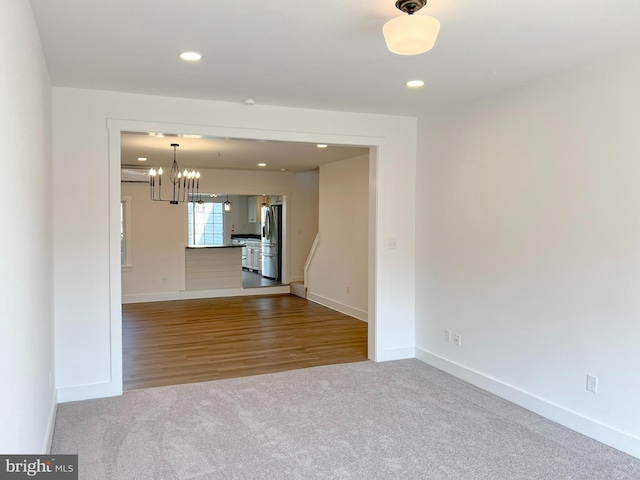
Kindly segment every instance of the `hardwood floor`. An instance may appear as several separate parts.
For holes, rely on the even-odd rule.
[[[367,360],[367,324],[361,321],[293,295],[270,295],[130,304],[123,305],[123,353],[125,390],[269,373],[321,365]]]

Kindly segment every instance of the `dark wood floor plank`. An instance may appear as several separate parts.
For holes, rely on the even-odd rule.
[[[361,321],[293,295],[272,295],[129,304],[123,305],[123,353],[125,390],[253,375],[323,365],[367,360],[367,324]]]

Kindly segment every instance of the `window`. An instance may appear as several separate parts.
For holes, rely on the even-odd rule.
[[[223,207],[221,203],[211,203],[207,202],[202,204],[192,203],[188,203],[188,246],[202,246],[219,245],[224,243],[224,234]]]

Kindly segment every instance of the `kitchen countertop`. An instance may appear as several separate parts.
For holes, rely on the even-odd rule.
[[[196,246],[188,246],[184,248],[189,249],[199,249],[218,248],[239,248],[243,247],[243,245],[235,244],[222,244],[220,245]]]
[[[260,234],[231,234],[231,239],[254,239],[259,241],[262,239],[261,238]]]

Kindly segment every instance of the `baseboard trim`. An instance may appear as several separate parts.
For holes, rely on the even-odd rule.
[[[58,402],[57,397],[57,390],[53,390],[52,400],[49,417],[42,450],[42,454],[47,455],[51,452],[52,443],[55,424],[57,413],[57,406]]]
[[[355,308],[330,299],[307,291],[307,299],[331,309],[335,310],[346,315],[348,315],[365,322],[368,322],[368,315],[366,311]]]
[[[401,347],[397,348],[385,349],[378,353],[376,360],[377,362],[381,362],[397,360],[410,359],[415,358],[415,347]]]
[[[640,459],[640,438],[582,415],[557,404],[553,403],[491,377],[420,348],[416,347],[416,358],[487,391],[573,430],[626,453]]]
[[[304,282],[304,276],[291,276],[293,277],[289,277],[289,283],[300,282]]]
[[[279,294],[286,294],[290,293],[290,285],[283,285],[281,286],[267,287],[249,288],[245,289],[241,288],[228,289],[212,290],[186,291],[180,291],[180,299],[218,298],[223,297],[248,296]]]
[[[107,382],[101,383],[61,388],[57,390],[58,403],[64,403],[98,398],[102,398],[122,395],[123,392],[122,385],[117,385],[113,382]]]
[[[140,303],[153,302],[166,301],[177,300],[180,298],[178,292],[170,292],[166,293],[158,293],[138,294],[122,295],[122,304]]]
[[[231,297],[240,296],[250,296],[291,293],[289,285],[283,285],[281,286],[250,288],[235,288],[225,289],[184,291],[163,293],[138,294],[126,295],[122,295],[122,303],[125,304],[167,301],[191,299]]]

